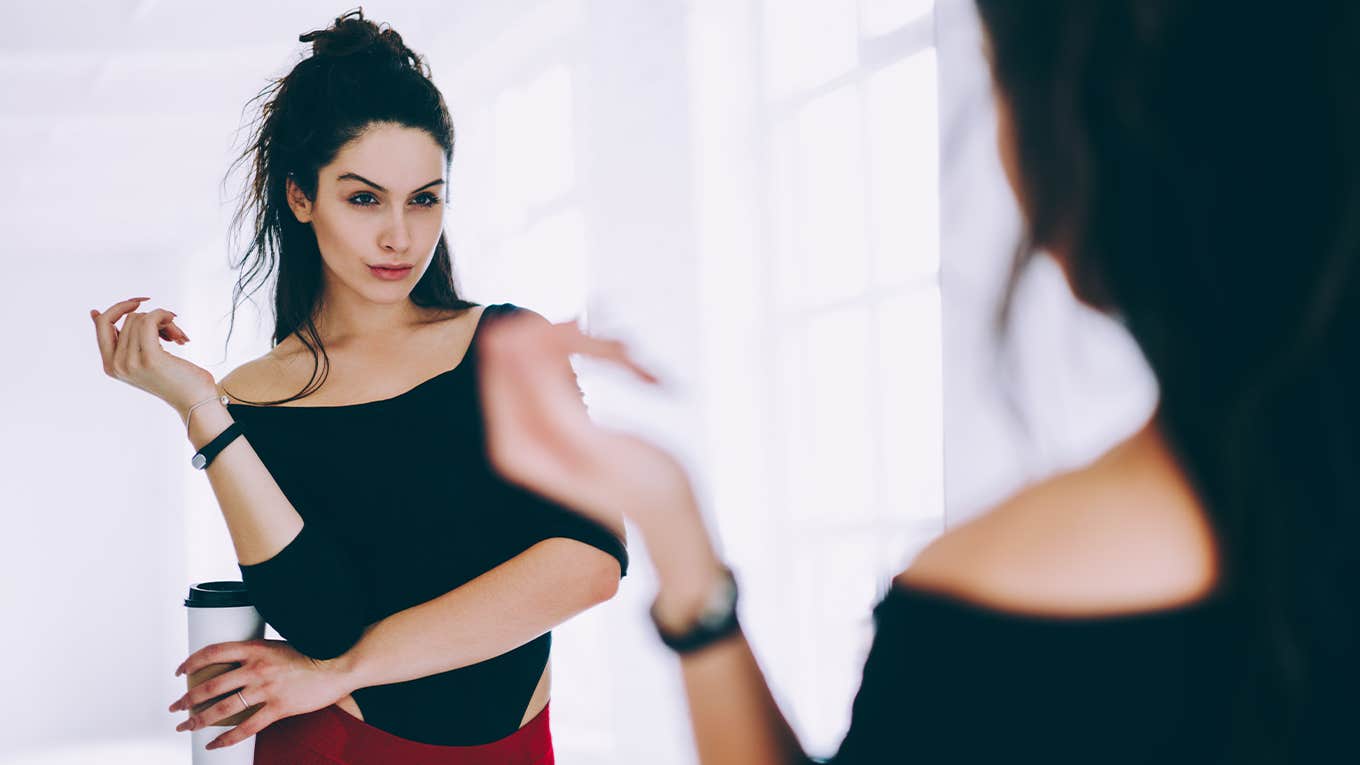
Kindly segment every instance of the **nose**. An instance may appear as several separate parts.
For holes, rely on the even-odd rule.
[[[386,223],[380,235],[379,244],[384,251],[399,255],[404,253],[409,249],[411,241],[403,209],[399,205]]]

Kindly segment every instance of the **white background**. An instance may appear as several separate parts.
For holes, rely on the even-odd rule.
[[[459,130],[447,224],[463,292],[478,302],[516,301],[557,320],[581,314],[594,332],[625,338],[668,381],[668,395],[636,390],[605,371],[582,367],[582,384],[598,418],[645,431],[683,456],[742,586],[747,629],[779,699],[811,752],[829,755],[843,732],[869,633],[868,611],[891,575],[948,525],[979,512],[1021,483],[1092,456],[1145,418],[1156,392],[1134,349],[1116,325],[1073,304],[1054,266],[1042,261],[1023,284],[1010,364],[997,367],[992,320],[1019,221],[997,163],[988,83],[972,6],[964,0],[541,0],[366,3],[429,60]],[[297,34],[324,26],[346,7],[314,2],[103,1],[6,4],[8,32],[0,45],[0,154],[8,193],[0,210],[0,255],[8,269],[0,411],[0,654],[8,658],[0,693],[0,763],[187,763],[187,746],[164,707],[183,690],[171,673],[185,652],[183,593],[189,582],[239,576],[206,480],[190,468],[180,422],[165,404],[102,375],[87,311],[137,294],[176,312],[194,343],[173,349],[220,375],[268,349],[268,291],[242,309],[230,347],[224,350],[231,283],[224,232],[238,185],[221,186],[247,99],[298,59]],[[693,762],[675,664],[659,647],[644,616],[652,585],[644,551],[634,543],[635,566],[616,599],[556,631],[553,724],[561,763]],[[1008,389],[1029,427],[1028,437],[1003,402]]]

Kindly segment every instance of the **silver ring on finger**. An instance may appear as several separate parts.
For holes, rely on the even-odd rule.
[[[238,689],[237,694],[243,705],[243,712],[251,706],[248,703],[245,699],[242,693],[242,689]]]

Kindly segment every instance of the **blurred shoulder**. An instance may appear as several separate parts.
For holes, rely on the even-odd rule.
[[[1217,548],[1211,526],[1194,492],[1154,429],[1145,429],[1087,467],[1063,474],[1029,487],[988,513],[950,531],[926,548],[896,582],[909,587],[939,592],[985,606],[1013,612],[1063,616],[1095,616],[1163,609],[1191,603],[1210,595],[1218,581]]]
[[[529,321],[540,322],[545,324],[549,323],[547,319],[539,313],[530,308],[508,302],[487,305],[485,313],[488,320],[514,317],[518,317]]]
[[[483,316],[478,325],[479,329],[478,334],[484,352],[512,347],[523,340],[523,331],[551,326],[551,322],[541,314],[529,308],[508,302],[487,305]]]

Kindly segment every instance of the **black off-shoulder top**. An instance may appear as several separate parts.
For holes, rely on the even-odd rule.
[[[1330,628],[1328,642],[1307,648],[1313,672],[1308,693],[1297,700],[1301,706],[1297,734],[1288,744],[1279,739],[1279,718],[1253,714],[1252,675],[1263,667],[1250,653],[1251,620],[1240,598],[1218,595],[1181,606],[1138,613],[1085,618],[1027,615],[994,609],[900,584],[891,588],[874,611],[878,630],[866,661],[849,731],[832,762],[836,765],[889,765],[895,763],[1179,763],[1356,762],[1353,698],[1360,667],[1352,605],[1346,602],[1316,613]],[[1269,757],[1260,747],[1278,745],[1288,753]],[[1253,742],[1254,732],[1271,740],[1263,746]]]
[[[340,406],[257,406],[231,403],[228,408],[256,452],[304,521],[302,532],[271,560],[239,567],[261,614],[297,650],[316,659],[332,658],[350,649],[368,625],[453,590],[548,538],[574,538],[614,556],[625,574],[629,560],[623,541],[608,529],[500,478],[489,465],[476,376],[476,340],[484,326],[522,309],[504,304],[487,306],[461,363],[393,398]],[[352,694],[368,724],[407,739],[437,745],[475,745],[500,739],[516,730],[549,657],[551,632],[479,664],[415,680],[360,689]]]

